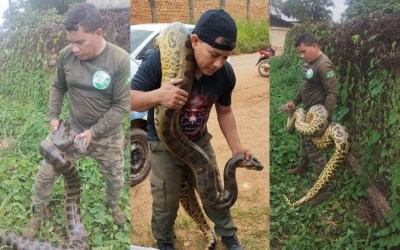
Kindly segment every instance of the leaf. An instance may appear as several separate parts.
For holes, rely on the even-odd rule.
[[[368,41],[370,41],[374,40],[377,36],[378,35],[372,35],[374,36],[370,36],[368,39]]]
[[[397,41],[393,41],[392,45],[391,46],[393,50],[396,46],[397,44]]]
[[[381,84],[372,89],[371,93],[371,97],[374,97],[382,92],[384,86],[385,85]]]
[[[358,35],[353,35],[352,38],[353,43],[356,44],[358,41],[360,36]]]
[[[375,47],[371,47],[368,51],[369,54],[373,53],[375,51]]]
[[[370,146],[371,146],[377,143],[380,138],[380,136],[381,136],[379,132],[375,131],[368,140],[367,145]]]

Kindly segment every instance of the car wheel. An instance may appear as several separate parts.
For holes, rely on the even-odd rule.
[[[131,175],[130,186],[132,187],[137,185],[143,181],[147,176],[150,172],[151,168],[149,161],[149,149],[148,145],[147,134],[144,130],[136,128],[131,128],[130,134],[131,142]]]

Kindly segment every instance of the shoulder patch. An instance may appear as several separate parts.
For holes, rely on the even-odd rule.
[[[331,70],[327,72],[326,71],[325,78],[327,79],[331,78],[335,76],[335,71]]]

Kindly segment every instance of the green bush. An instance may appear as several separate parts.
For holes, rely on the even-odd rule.
[[[261,21],[257,22],[253,21],[237,21],[238,35],[237,41],[237,45],[234,51],[235,54],[253,53],[257,51],[262,48],[266,48],[269,44],[269,23],[266,21]]]

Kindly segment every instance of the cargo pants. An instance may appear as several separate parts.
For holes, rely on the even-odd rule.
[[[307,166],[310,162],[313,167],[314,172],[317,178],[319,175],[323,170],[326,165],[326,158],[323,150],[317,148],[312,142],[312,138],[310,137],[305,136],[301,135],[301,142],[300,153],[301,157],[300,160],[300,164]]]
[[[123,148],[124,143],[123,132],[121,131],[118,133],[107,137],[99,138],[93,138],[86,150],[84,154],[79,153],[73,144],[72,144],[61,150],[63,152],[65,159],[69,159],[73,162],[85,156],[89,156],[96,160],[100,166],[100,170],[106,182],[106,203],[109,205],[117,204],[121,196],[124,183],[124,175],[123,171],[124,167]],[[44,159],[41,163],[35,180],[32,201],[34,208],[42,208],[48,205],[55,182],[60,175],[60,174],[56,172],[50,162]],[[53,135],[51,132],[46,139],[52,141]]]
[[[187,175],[190,181],[194,184],[194,176],[190,168],[167,151],[160,141],[150,141],[149,146],[151,151],[150,162],[152,168],[152,172],[150,179],[151,190],[153,199],[152,218],[151,222],[153,235],[158,242],[163,243],[173,243],[176,237],[173,227],[176,219],[179,206],[179,202],[183,175]],[[236,233],[237,229],[233,222],[229,209],[220,211],[214,210],[204,207],[205,213],[215,224],[214,229],[216,233],[221,236],[230,236]],[[216,165],[216,157],[210,141],[212,136],[208,133],[194,142],[202,148],[209,156]]]

